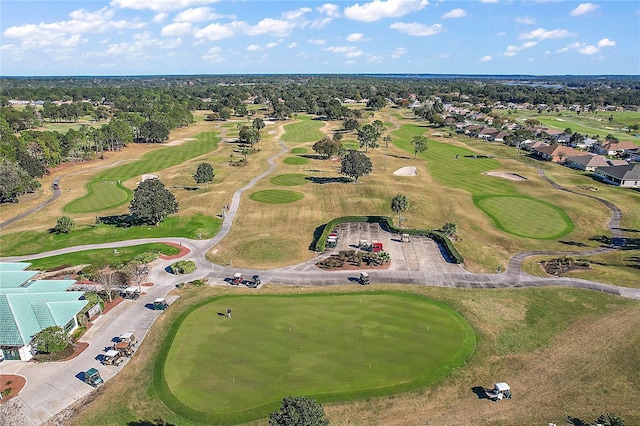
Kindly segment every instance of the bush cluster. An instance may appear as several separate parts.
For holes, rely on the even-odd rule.
[[[183,261],[178,261],[174,263],[169,267],[173,274],[187,274],[192,272],[196,270],[196,265],[194,261],[188,260],[181,260]]]

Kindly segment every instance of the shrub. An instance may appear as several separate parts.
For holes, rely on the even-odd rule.
[[[172,274],[187,274],[192,272],[196,270],[196,265],[194,261],[186,260],[181,260],[183,261],[178,261],[174,263],[170,267]]]
[[[52,326],[44,329],[35,335],[33,339],[33,345],[37,352],[49,354],[61,352],[67,347],[68,343],[67,336],[64,330],[58,326]]]

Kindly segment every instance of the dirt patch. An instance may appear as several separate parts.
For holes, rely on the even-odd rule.
[[[417,168],[413,166],[407,166],[399,169],[394,172],[393,171],[393,175],[400,176],[417,176]]]
[[[482,174],[486,175],[504,178],[505,179],[516,181],[521,181],[528,180],[524,177],[516,174],[503,172],[495,171],[489,171]]]
[[[0,392],[2,396],[0,403],[6,403],[10,399],[18,395],[25,385],[27,381],[25,377],[19,375],[7,374],[0,374]]]
[[[180,145],[187,141],[194,140],[194,138],[186,138],[182,139],[179,139],[171,141],[163,145],[166,146],[175,146]]]
[[[180,252],[175,255],[168,256],[162,254],[161,253],[160,258],[164,260],[170,260],[182,257],[189,253],[190,253],[190,249],[180,244],[178,244],[170,242],[164,242],[164,244],[174,247],[179,248]]]

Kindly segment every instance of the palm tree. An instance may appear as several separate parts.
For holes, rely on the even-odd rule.
[[[406,196],[399,194],[392,199],[391,206],[392,211],[398,214],[399,227],[401,225],[401,218],[400,214],[406,211],[409,206],[409,202]]]
[[[611,413],[605,413],[597,418],[596,423],[605,426],[625,426],[625,422],[623,418]]]

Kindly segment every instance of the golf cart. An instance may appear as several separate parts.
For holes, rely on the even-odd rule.
[[[105,353],[103,355],[102,363],[105,365],[113,365],[117,366],[125,360],[121,357],[121,355],[120,351],[114,349],[110,349]]]
[[[166,298],[158,298],[154,300],[153,306],[154,310],[163,310],[167,309],[168,305],[168,304],[165,299]]]
[[[373,241],[371,247],[371,251],[375,253],[383,251],[383,245],[381,242],[377,241]]]
[[[359,240],[358,248],[361,250],[366,251],[370,250],[371,247],[366,239],[363,239]]]
[[[511,393],[510,388],[508,384],[504,382],[498,382],[500,383],[495,383],[493,389],[485,389],[485,394],[486,392],[487,397],[493,401],[499,401],[503,399],[511,399]]]
[[[242,274],[240,273],[235,273],[233,278],[231,282],[232,285],[238,285],[242,284],[243,280]]]
[[[249,282],[248,280],[247,286],[251,288],[256,288],[261,284],[261,280],[260,276],[256,274],[257,275],[253,275],[251,280]]]
[[[138,298],[140,295],[139,289],[136,287],[128,287],[122,291],[122,297],[125,299],[130,299],[134,300]]]
[[[410,235],[406,233],[403,233],[401,237],[401,242],[406,243],[404,242],[408,243],[411,242],[410,237]]]
[[[132,332],[128,332],[123,334],[119,336],[119,341],[122,342],[127,342],[134,346],[137,344],[137,340],[133,333]]]
[[[92,368],[90,369],[84,373],[84,381],[95,388],[104,383],[104,382],[99,372],[96,368]]]
[[[368,273],[366,272],[361,272],[359,278],[359,282],[361,285],[365,285],[370,284],[370,278]]]
[[[331,236],[327,237],[326,243],[326,247],[329,248],[336,248],[338,243],[337,238]]]

